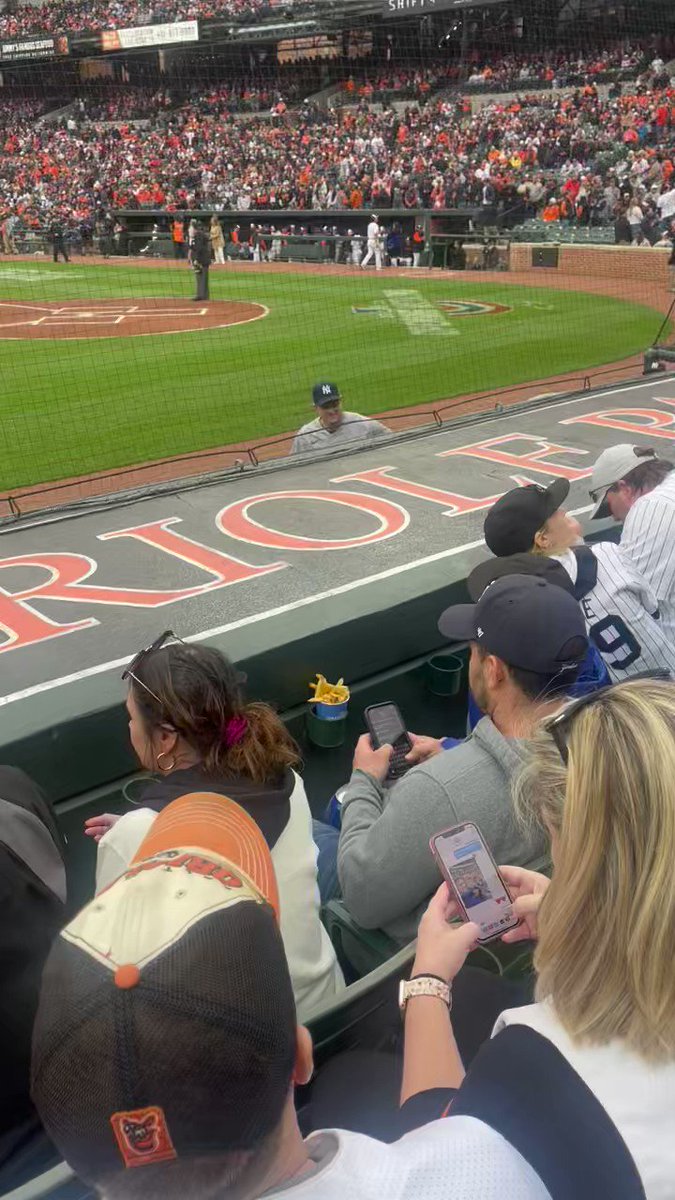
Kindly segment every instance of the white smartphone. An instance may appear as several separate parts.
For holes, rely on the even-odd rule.
[[[472,921],[480,927],[479,942],[484,943],[500,937],[503,933],[519,925],[519,919],[513,910],[511,897],[494,860],[477,826],[470,821],[436,834],[430,840],[430,847],[439,867],[467,921]]]

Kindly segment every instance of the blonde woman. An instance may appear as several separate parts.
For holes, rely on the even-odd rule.
[[[213,214],[211,220],[209,232],[214,261],[218,265],[224,265],[224,249],[225,241],[223,231],[217,216]]]
[[[501,1014],[491,1041],[484,1046],[464,1079],[458,1060],[442,1062],[441,1007],[415,1012],[407,1022],[403,1100],[425,1095],[425,1119],[445,1113],[471,1115],[499,1130],[532,1163],[553,1197],[672,1200],[675,1175],[675,974],[673,963],[675,912],[675,683],[663,677],[642,678],[610,687],[570,703],[542,726],[515,792],[520,815],[544,826],[551,837],[553,879],[518,868],[501,867],[523,926],[503,936],[505,941],[535,939],[536,1002]],[[420,927],[416,971],[451,983],[459,968],[455,942],[435,899]]]

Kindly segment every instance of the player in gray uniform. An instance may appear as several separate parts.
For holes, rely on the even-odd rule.
[[[665,668],[675,672],[675,645],[660,619],[658,600],[651,587],[618,544],[603,542],[588,546],[583,543],[580,525],[560,507],[569,493],[569,481],[558,479],[548,486],[530,485],[507,492],[488,513],[484,528],[487,545],[505,564],[495,572],[485,563],[485,585],[500,574],[523,572],[523,560],[534,559],[528,569],[538,574],[536,560],[544,557],[555,560],[564,568],[570,579],[574,596],[580,602],[590,640],[600,653],[612,679],[618,682],[646,669]]]
[[[293,442],[291,452],[293,454],[331,450],[340,450],[355,443],[370,441],[386,435],[390,432],[381,422],[342,409],[341,395],[336,384],[325,382],[315,385],[311,394],[317,415],[316,419],[301,427]]]

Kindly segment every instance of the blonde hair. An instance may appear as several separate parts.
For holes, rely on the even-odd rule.
[[[572,1039],[601,1046],[617,1038],[642,1058],[655,1062],[675,1058],[675,972],[673,968],[673,935],[675,920],[675,685],[665,682],[642,680],[618,685],[577,714],[569,728],[569,769],[565,770],[551,735],[543,728],[533,742],[531,759],[515,787],[516,808],[522,818],[542,821],[556,837],[554,876],[540,911],[538,946],[535,955],[538,1000],[550,996],[560,1020]]]

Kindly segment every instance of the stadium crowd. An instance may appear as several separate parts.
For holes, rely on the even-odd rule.
[[[5,905],[0,1168],[3,1189],[61,1155],[84,1183],[109,1200],[227,1196],[327,1200],[388,1194],[403,1200],[670,1200],[675,1169],[675,976],[672,969],[675,831],[675,467],[649,448],[620,443],[599,455],[589,480],[594,519],[610,515],[623,524],[620,542],[583,543],[579,525],[564,508],[571,485],[564,479],[510,490],[487,512],[484,537],[491,554],[468,577],[472,602],[439,613],[439,630],[451,643],[470,643],[468,736],[462,740],[411,734],[403,777],[389,778],[393,747],[360,737],[333,825],[313,824],[297,746],[270,705],[248,698],[243,675],[220,650],[164,633],[123,670],[130,743],[149,779],[133,808],[88,819],[84,831],[96,844],[96,896],[77,914],[67,908],[65,848],[48,800],[24,773],[1,766],[3,834],[0,858]],[[396,943],[416,938],[399,1001],[404,1032],[402,1053],[390,1006],[380,1007],[365,1047],[323,1060],[314,1083],[310,1034],[299,1024],[342,995],[345,979],[322,921],[321,902],[337,894],[361,926],[386,929]],[[485,940],[493,956],[515,946],[534,956],[532,969],[510,980],[483,969]],[[464,835],[470,840],[447,858],[431,855],[429,838]],[[481,836],[499,864],[501,880],[480,848]]]
[[[0,180],[0,209],[29,228],[40,228],[56,212],[73,227],[113,209],[285,209],[370,209],[477,206],[488,216],[507,214],[511,223],[530,215],[582,224],[621,221],[617,240],[657,240],[673,214],[671,181],[675,138],[675,90],[668,79],[658,76],[603,100],[592,83],[571,92],[504,98],[469,114],[461,98],[431,99],[425,104],[379,110],[366,102],[326,114],[305,103],[296,110],[250,118],[245,137],[217,87],[207,94],[204,105],[214,102],[216,115],[194,112],[192,105],[168,100],[165,90],[153,94],[149,107],[152,117],[148,127],[137,126],[124,112],[143,103],[140,93],[113,92],[95,111],[116,122],[111,128],[88,118],[86,102],[61,122],[39,125],[10,103],[2,113],[3,171]]]
[[[225,17],[240,21],[260,18],[274,11],[267,0],[149,0],[96,0],[85,3],[80,0],[50,0],[43,4],[23,4],[12,12],[0,14],[0,36],[7,38],[34,35],[40,33],[79,33],[198,19],[205,20]]]

